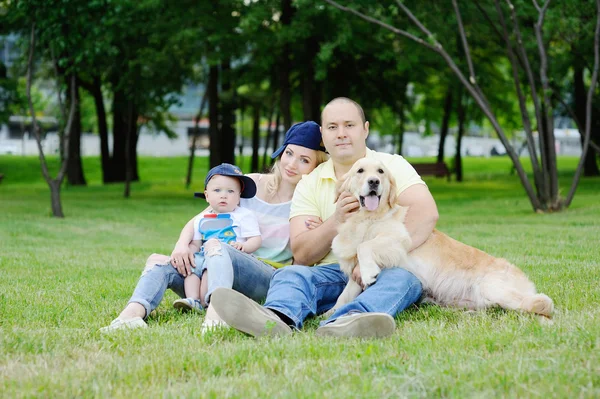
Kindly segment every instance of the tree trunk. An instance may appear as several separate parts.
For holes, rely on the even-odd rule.
[[[110,158],[108,138],[108,129],[106,117],[106,110],[103,99],[102,90],[102,84],[100,78],[96,76],[93,80],[93,85],[91,93],[94,99],[98,123],[98,128],[100,140],[101,160],[103,179],[103,183],[110,181]]]
[[[584,82],[584,71],[582,63],[575,63],[573,66],[574,70],[573,74],[574,96],[574,112],[581,126],[584,126],[586,118],[586,92]],[[596,160],[596,151],[591,147],[588,148],[584,163],[584,176],[599,176],[600,174]],[[583,149],[585,135],[585,131],[580,131],[580,140]]]
[[[449,127],[449,123],[452,111],[452,94],[453,88],[451,84],[448,87],[446,97],[445,97],[443,118],[440,131],[440,135],[438,151],[437,162],[444,162],[444,152],[445,141],[448,133]]]
[[[64,214],[62,208],[60,192],[60,188],[61,182],[54,179],[48,182],[50,188],[52,213],[54,217],[64,218]]]
[[[232,81],[231,64],[229,58],[226,61],[222,62],[221,67],[222,94],[221,98],[222,104],[222,117],[220,141],[221,162],[225,162],[233,164],[235,163],[235,142],[236,138],[235,123],[235,91],[232,87]]]
[[[126,166],[126,150],[127,124],[127,102],[125,94],[122,90],[118,90],[113,93],[113,102],[112,106],[113,114],[113,125],[112,129],[113,141],[113,148],[110,166],[110,182],[125,182]]]
[[[302,100],[304,120],[311,120],[319,123],[320,119],[321,91],[322,83],[315,81],[315,71],[314,64],[320,49],[320,45],[317,37],[313,36],[310,36],[306,39],[304,48],[305,52],[305,59],[303,62],[305,66],[302,76]]]
[[[260,106],[257,104],[253,106],[253,120],[252,143],[251,171],[254,173],[258,172],[259,166],[259,153],[260,131]]]
[[[269,149],[273,136],[275,133],[275,129],[276,128],[272,127],[273,123],[273,118],[275,115],[275,105],[274,107],[275,101],[271,105],[269,114],[268,118],[268,122],[266,135],[262,162],[261,171],[266,172],[268,163],[268,156],[270,152]]]
[[[282,50],[278,64],[280,97],[280,101],[279,108],[283,118],[284,127],[286,131],[292,126],[291,105],[291,99],[290,76],[291,71],[290,48],[290,44],[286,43],[282,46]],[[282,11],[280,20],[285,31],[290,26],[294,10],[292,4],[292,0],[282,0],[281,5]]]
[[[76,84],[75,93],[75,99],[71,98],[71,90],[67,90],[67,103],[70,104],[72,100],[76,100],[74,119],[73,119],[67,151],[69,151],[67,170],[67,180],[69,185],[86,185],[86,181],[83,170],[81,156],[81,136],[82,132],[81,119],[81,111],[78,79],[75,77]],[[69,82],[70,78],[67,78],[67,83]]]
[[[399,102],[398,106],[399,128],[396,140],[396,153],[402,156],[403,138],[405,127],[405,104],[404,100]]]
[[[193,132],[193,135],[188,162],[188,166],[186,176],[186,189],[191,185],[192,176],[196,145],[196,142],[199,135],[199,125],[207,102],[208,94],[205,88],[200,105],[198,112],[195,119],[195,124]]]
[[[273,133],[273,152],[275,152],[279,147],[280,125],[280,119],[281,115],[278,109],[276,116],[275,125],[275,127]],[[271,165],[273,165],[276,160],[277,159],[271,159]]]
[[[131,187],[131,183],[133,176],[133,162],[131,149],[132,143],[135,139],[132,132],[134,125],[134,113],[132,101],[128,101],[128,105],[126,125],[127,129],[125,135],[125,147],[127,150],[125,156],[125,176],[124,195],[125,199],[130,197]]]
[[[209,132],[210,146],[209,167],[211,168],[222,163],[220,142],[219,137],[219,98],[218,87],[219,73],[218,66],[212,64],[209,68],[209,78],[207,88],[208,92],[209,110]]]
[[[457,111],[458,127],[456,143],[455,166],[455,174],[457,183],[463,181],[462,147],[462,139],[464,135],[464,131],[466,116],[466,111],[464,103],[467,100],[463,98],[463,91],[459,90],[457,105]]]

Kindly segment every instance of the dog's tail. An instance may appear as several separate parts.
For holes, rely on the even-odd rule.
[[[521,304],[521,307],[524,311],[538,314],[549,318],[553,315],[554,307],[553,300],[544,294],[536,294],[531,296],[524,298]]]

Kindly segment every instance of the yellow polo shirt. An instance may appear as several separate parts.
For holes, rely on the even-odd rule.
[[[334,200],[336,195],[335,185],[337,180],[335,176],[332,159],[320,165],[308,175],[304,176],[296,187],[292,201],[290,215],[290,219],[297,216],[318,216],[324,221],[334,214],[336,207]],[[399,194],[409,187],[415,184],[425,184],[412,166],[400,155],[377,152],[367,148],[366,157],[382,161],[396,179]],[[339,263],[331,251],[316,265]]]

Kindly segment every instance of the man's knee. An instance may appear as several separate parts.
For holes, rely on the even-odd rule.
[[[312,278],[313,272],[310,267],[306,266],[294,265],[290,265],[277,270],[274,274],[272,278],[274,280],[295,280],[299,279],[304,280],[309,280]]]
[[[391,268],[387,269],[384,269],[378,278],[379,279],[384,276],[387,275],[385,278],[395,282],[399,282],[406,287],[407,291],[408,291],[415,295],[420,296],[422,292],[422,285],[420,280],[412,273],[404,269],[400,268]]]

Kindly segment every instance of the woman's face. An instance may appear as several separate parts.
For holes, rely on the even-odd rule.
[[[281,156],[279,166],[282,179],[294,185],[296,185],[304,174],[309,174],[317,165],[317,151],[293,144],[289,144],[283,152]]]

